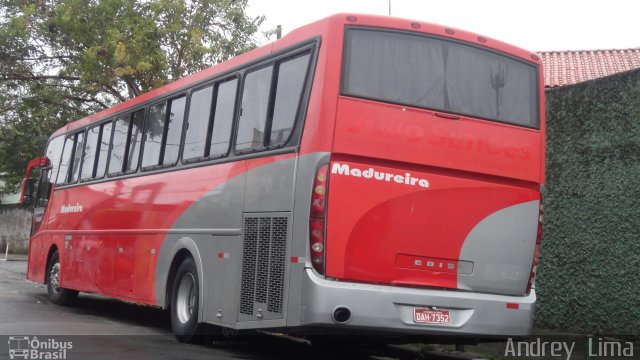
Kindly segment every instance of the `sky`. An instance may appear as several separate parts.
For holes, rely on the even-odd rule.
[[[405,18],[443,25],[466,30],[503,41],[531,51],[558,50],[619,49],[640,48],[640,0],[537,0],[533,1],[513,0],[372,0],[249,0],[248,14],[252,16],[265,15],[266,19],[261,30],[274,29],[279,23],[283,28],[283,35],[298,27],[335,13],[343,12],[388,15],[390,1],[391,1],[391,16]]]

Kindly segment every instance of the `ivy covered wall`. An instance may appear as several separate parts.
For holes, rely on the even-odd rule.
[[[547,91],[547,164],[544,224],[540,266],[536,283],[539,299],[536,320],[539,326],[591,333],[640,335],[640,69],[572,86]]]

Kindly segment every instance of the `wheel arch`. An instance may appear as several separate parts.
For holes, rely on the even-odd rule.
[[[183,237],[174,242],[170,252],[164,265],[159,261],[156,272],[160,288],[156,288],[156,303],[164,309],[169,308],[171,301],[171,292],[175,279],[175,275],[179,266],[186,258],[190,257],[194,260],[198,272],[199,298],[200,304],[204,304],[205,293],[204,284],[204,274],[200,252],[195,242],[190,237]],[[199,317],[200,322],[203,317],[203,310],[206,306],[200,306]]]
[[[48,268],[49,270],[50,262],[52,257],[55,252],[58,252],[58,256],[60,256],[60,253],[59,253],[57,244],[53,243],[52,243],[49,248],[47,254],[44,266],[44,275],[43,280],[45,284],[48,280],[49,273]]]

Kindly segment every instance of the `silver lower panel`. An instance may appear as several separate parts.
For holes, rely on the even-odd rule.
[[[367,329],[423,335],[453,335],[516,336],[529,334],[532,326],[536,297],[534,289],[528,296],[509,296],[457,291],[423,289],[333,281],[322,278],[310,269],[305,269],[303,284],[303,300],[301,325],[310,326],[321,326],[334,325],[342,328]],[[451,315],[451,324],[447,325],[418,324],[414,322],[412,310],[416,307],[432,308],[449,310]],[[332,319],[332,313],[339,305],[349,308],[352,314],[351,318],[346,324],[336,324]],[[507,308],[507,303],[518,304],[518,309]]]

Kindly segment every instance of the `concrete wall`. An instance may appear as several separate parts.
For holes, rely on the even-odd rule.
[[[31,210],[27,207],[19,205],[0,205],[0,252],[2,257],[5,251],[7,242],[9,243],[9,253],[27,254],[31,218]]]
[[[18,193],[7,193],[5,194],[0,194],[0,204],[15,204],[19,203],[20,194]],[[4,178],[6,175],[6,173],[0,173],[0,188],[2,188],[3,187],[5,183]]]
[[[15,204],[19,203],[20,195],[21,194],[3,194],[1,195],[0,196],[0,204]]]

